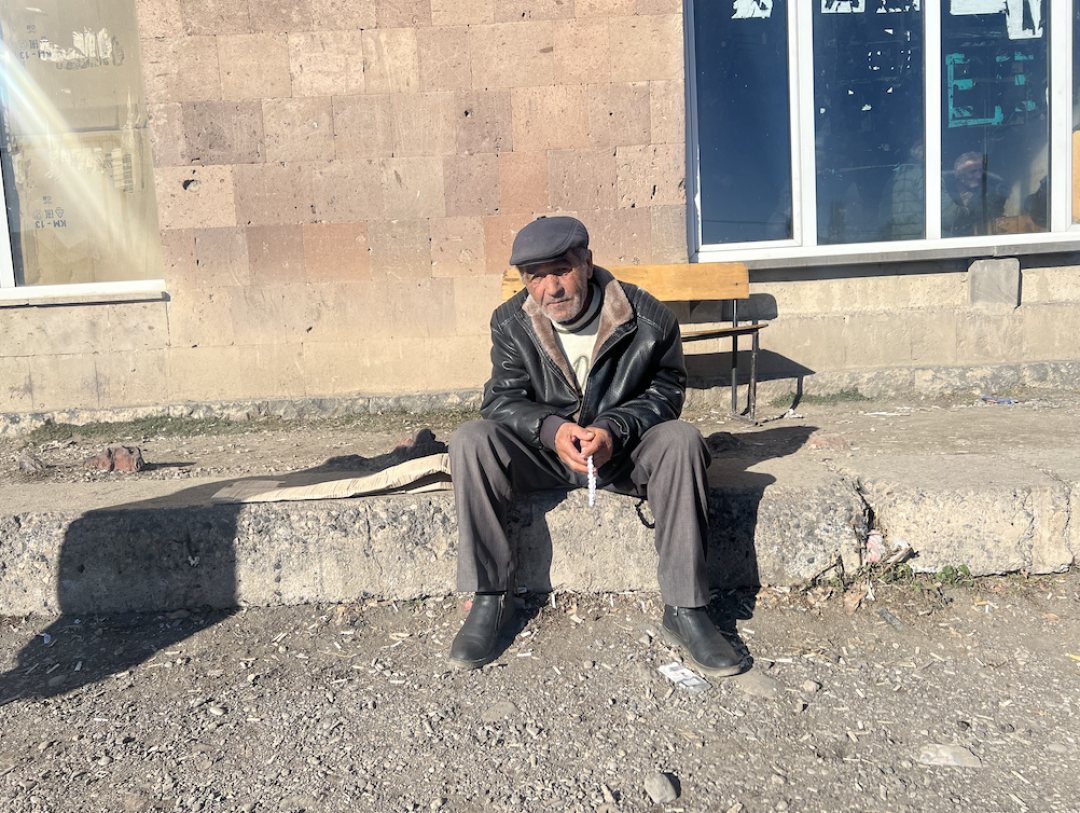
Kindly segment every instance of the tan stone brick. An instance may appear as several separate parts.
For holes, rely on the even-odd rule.
[[[363,51],[361,31],[319,31],[289,34],[289,43],[292,92],[294,97],[309,96],[337,96],[361,94],[364,90]]]
[[[517,152],[499,153],[499,173],[500,213],[537,213],[546,211],[549,206],[548,161],[546,152],[521,153]]]
[[[0,359],[7,357],[24,357],[48,351],[40,346],[39,339],[43,337],[43,327],[35,316],[46,309],[34,307],[19,306],[15,307],[6,307],[0,310],[0,348],[4,348]]]
[[[433,26],[458,26],[488,24],[495,22],[495,0],[431,0],[432,22]]]
[[[594,149],[607,149],[619,146],[636,145],[646,145],[650,143],[650,96],[648,83],[593,84],[588,86],[589,124],[590,145]]]
[[[499,215],[483,218],[485,244],[484,251],[487,274],[502,275],[509,266],[513,240],[521,229],[535,218],[530,213]]]
[[[688,259],[688,236],[685,206],[654,206],[646,210],[650,212],[653,251],[649,262],[663,264],[686,263]]]
[[[636,0],[575,0],[575,12],[577,17],[582,18],[598,17],[607,18],[633,15],[637,13],[636,6]]]
[[[384,211],[383,168],[379,161],[360,159],[356,160],[341,160],[313,166],[311,170],[314,216],[316,220],[333,223],[352,223],[366,220],[381,219]]]
[[[491,375],[490,350],[490,341],[489,337],[469,336],[451,336],[444,340],[437,342],[425,360],[428,376],[425,382],[425,388],[429,390],[471,390],[480,389]]]
[[[394,28],[417,28],[431,25],[431,0],[376,0],[377,27],[381,29]]]
[[[185,154],[189,162],[206,165],[221,165],[251,163],[262,163],[264,159],[264,126],[262,104],[257,101],[216,101],[189,102],[182,105],[185,140]]]
[[[838,315],[816,316],[785,316],[770,322],[769,328],[761,332],[761,346],[811,370],[832,370],[865,366],[857,362],[849,364],[846,358],[847,345],[843,343],[844,316]]]
[[[205,35],[210,36],[226,34],[245,34],[250,31],[249,14],[249,0],[179,0],[182,20],[185,32],[190,35]]]
[[[859,314],[845,317],[841,340],[846,348],[846,368],[884,367],[893,366],[909,367],[912,359],[912,326],[905,314]]]
[[[15,358],[11,357],[0,357],[0,395],[6,412],[28,412],[34,409],[31,387],[30,358],[26,357]]]
[[[1075,358],[1076,350],[1075,336],[1071,329],[1062,329],[1062,326],[1080,324],[1080,303],[1056,303],[1026,306],[1017,310],[1023,318],[1022,337],[1023,341],[1022,348],[1014,347],[1001,357],[1000,361],[1010,361],[1018,357],[1026,361],[1039,360],[1063,360]]]
[[[472,155],[458,155],[445,157],[443,165],[447,217],[494,215],[499,212],[499,178],[498,155],[491,153]]]
[[[396,138],[394,154],[401,157],[438,156],[453,154],[455,150],[457,113],[454,93],[433,93],[401,94],[390,96],[392,125]]]
[[[236,289],[231,292],[231,308],[235,344],[241,345],[267,345],[291,343],[298,343],[303,339],[307,325],[305,318],[307,310],[306,301],[306,286],[302,284],[261,286]]]
[[[355,282],[339,282],[313,283],[308,285],[306,324],[309,328],[304,342],[349,342],[387,336],[390,331],[389,304],[389,283],[385,276],[379,276]]]
[[[238,346],[205,348],[174,348],[168,353],[169,387],[169,400],[220,400],[270,398],[296,398],[304,396],[304,381],[302,371],[302,346],[298,344],[276,344],[272,345]]]
[[[298,284],[305,281],[303,229],[300,225],[278,225],[252,226],[247,229],[248,252],[252,286],[276,286]]]
[[[458,277],[454,278],[455,328],[454,333],[458,336],[481,336],[490,343],[490,320],[493,312],[501,302],[501,278],[493,274],[486,274],[482,276]],[[485,355],[485,374],[491,371]]]
[[[556,20],[553,26],[554,40],[555,84],[566,85],[604,83],[610,81],[609,27],[608,19]]]
[[[31,389],[34,410],[42,410],[70,408],[98,408],[98,394],[95,356],[88,354],[73,355],[37,355],[29,358]]]
[[[167,402],[166,349],[98,354],[95,358],[98,389],[98,406],[103,409],[149,405],[159,405]]]
[[[562,0],[498,0],[495,5],[495,22],[500,23],[512,23],[531,20],[548,20],[566,18],[572,18],[574,14],[573,4]]]
[[[311,30],[313,26],[312,0],[249,0],[249,19],[251,33],[273,33]]]
[[[332,30],[342,30],[355,31],[376,28],[376,0],[311,0],[314,20],[313,28],[317,31]]]
[[[356,339],[340,342],[313,342],[305,340],[303,344],[303,365],[305,385],[305,393],[308,397],[337,396],[363,392],[366,381],[366,365],[367,353],[360,343]]]
[[[310,97],[295,99],[267,99],[262,102],[267,161],[325,161],[333,159],[335,152],[333,133],[333,118],[330,97]]]
[[[684,85],[683,81],[655,81],[650,83],[651,137],[651,144],[685,144],[685,121],[686,115]]]
[[[203,287],[242,287],[251,284],[251,272],[248,252],[247,229],[238,228],[200,229],[194,231],[195,251],[199,268],[199,284]]]
[[[207,36],[161,39],[145,39],[140,42],[143,73],[148,103],[165,103],[216,99],[221,97],[221,85],[216,38]]]
[[[610,150],[552,150],[549,154],[549,176],[550,202],[553,209],[562,209],[584,211],[616,208],[616,165],[614,156]]]
[[[371,264],[373,276],[381,276],[389,279],[392,287],[395,279],[430,279],[432,259],[428,219],[401,219],[397,220],[385,220],[369,223],[369,230],[371,250]]]
[[[471,88],[472,81],[467,28],[461,26],[445,27],[420,28],[416,31],[419,69],[419,88],[420,92],[464,90]]]
[[[476,217],[450,217],[443,219],[432,219],[429,224],[431,247],[432,277],[452,277],[486,275],[486,268],[484,254],[484,235],[482,219]]]
[[[155,38],[178,37],[183,34],[180,0],[136,0],[136,10],[138,22],[138,28],[140,36],[146,38]]]
[[[166,229],[161,231],[161,241],[164,269],[164,277],[168,291],[172,291],[201,285],[196,253],[195,234],[194,229]]]
[[[431,337],[443,341],[452,334],[454,324],[453,279],[392,279],[388,280],[390,330],[393,337]]]
[[[384,95],[357,97],[333,97],[335,151],[338,158],[381,158],[393,155],[396,145],[396,135],[391,114],[390,97]]]
[[[558,150],[588,149],[589,144],[587,91],[583,86],[555,86],[516,88],[511,92],[513,142],[515,151]]]
[[[956,362],[957,328],[956,330],[957,313],[952,310],[941,309],[933,311],[906,311],[904,317],[910,326],[912,341],[911,359],[913,364],[919,366],[953,366]]]
[[[164,104],[147,104],[147,128],[150,138],[153,156],[154,166],[180,166],[188,163],[185,148],[184,130],[181,103],[176,102]]]
[[[236,288],[190,288],[179,291],[172,295],[168,306],[170,343],[172,347],[221,346],[232,344],[234,339],[231,309],[231,297]]]
[[[682,13],[683,0],[636,0],[636,13],[639,15],[678,15]]]
[[[651,217],[648,209],[602,209],[590,211],[580,211],[580,217],[590,232],[590,246],[594,253],[594,261],[603,266],[644,264],[648,262],[652,253]]]
[[[446,217],[442,158],[436,157],[383,159],[385,217],[392,220],[399,219]]]
[[[231,167],[214,166],[210,167],[160,167],[155,169],[155,180],[160,229],[170,229],[224,227],[237,225],[233,185],[233,171]]]
[[[658,15],[613,18],[610,23],[611,80],[617,82],[628,82],[654,80],[673,80],[682,78],[683,64],[683,33],[680,15]]]
[[[513,147],[511,93],[507,90],[461,92],[457,93],[457,153],[509,152]]]
[[[392,394],[403,392],[422,392],[429,386],[430,370],[428,361],[430,340],[426,338],[395,338],[373,339],[363,344],[361,349],[365,354],[364,382],[363,393],[367,395]]]
[[[625,208],[630,207],[638,208],[661,205],[680,205],[685,203],[685,149],[684,145],[635,146],[619,148],[617,155],[618,171],[618,205]]]
[[[314,201],[310,169],[305,165],[291,164],[285,165],[268,164],[236,165],[233,169],[236,180],[236,220],[241,225],[266,225],[311,222],[314,218],[311,212]]]
[[[362,38],[365,69],[365,94],[375,94],[413,93],[419,91],[419,69],[416,30],[412,28],[363,30]]]
[[[552,25],[550,21],[539,21],[470,26],[469,32],[473,85],[475,89],[513,88],[538,85],[551,85],[554,81],[554,49]]]
[[[303,227],[304,254],[307,280],[313,283],[333,281],[355,281],[371,277],[371,262],[369,252],[368,225],[362,223],[328,223],[308,224]]]
[[[222,99],[247,99],[284,98],[292,96],[288,39],[286,34],[221,35],[217,37],[219,66],[221,77]]]

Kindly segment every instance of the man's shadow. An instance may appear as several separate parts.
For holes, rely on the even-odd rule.
[[[238,580],[236,546],[239,541],[240,504],[211,504],[211,496],[231,483],[259,477],[201,484],[167,495],[85,512],[67,526],[60,549],[55,579],[60,616],[23,645],[12,668],[0,675],[0,706],[23,697],[50,697],[129,671],[157,655],[177,648],[180,642],[230,617],[236,610]],[[356,455],[332,458],[317,467],[271,478],[287,486],[299,486],[370,474],[413,458],[445,452],[446,446],[429,433],[387,454],[366,458]],[[46,561],[45,552],[25,558]],[[166,595],[174,606],[161,610]]]

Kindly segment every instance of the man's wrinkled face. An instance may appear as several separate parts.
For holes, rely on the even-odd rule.
[[[981,184],[982,176],[983,172],[982,167],[982,162],[972,160],[963,164],[955,170],[955,174],[958,180],[960,185],[972,189],[978,188]]]
[[[522,272],[523,281],[530,295],[547,317],[558,323],[573,322],[585,309],[588,299],[589,280],[593,274],[592,252],[585,250],[580,261],[573,252],[568,252],[559,260],[534,265],[526,266]]]

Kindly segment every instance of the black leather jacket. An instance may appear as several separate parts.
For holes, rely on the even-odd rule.
[[[485,388],[481,413],[484,418],[501,422],[536,448],[545,448],[540,439],[542,425],[549,416],[559,416],[584,426],[606,424],[616,437],[616,453],[633,448],[648,428],[679,417],[685,397],[686,375],[679,326],[672,311],[638,286],[619,282],[605,269],[595,266],[593,279],[603,288],[604,296],[594,356],[584,395],[555,338],[551,323],[524,289],[497,309],[491,319],[493,373]]]

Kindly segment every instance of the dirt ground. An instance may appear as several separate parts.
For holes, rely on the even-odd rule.
[[[721,813],[964,811],[1015,813],[1080,810],[1077,772],[1080,573],[981,580],[963,588],[929,581],[872,584],[872,594],[855,604],[865,585],[772,589],[718,595],[712,607],[719,625],[746,653],[747,672],[696,693],[678,687],[657,670],[680,656],[655,635],[662,607],[657,594],[522,596],[516,633],[496,662],[473,674],[450,670],[446,651],[466,612],[457,595],[412,602],[221,611],[195,607],[135,617],[0,618],[0,811],[282,811],[717,811]],[[422,425],[445,441],[467,415],[389,415],[334,422],[201,428],[201,434],[137,433],[133,427],[89,437],[0,440],[0,486],[125,478],[176,479],[273,475],[325,465],[328,459],[356,455],[373,463]],[[766,423],[754,428],[707,407],[687,413],[706,435],[728,431],[744,442],[777,425],[796,422],[842,438],[849,448],[798,451],[825,456],[889,454],[899,449],[955,454],[988,451],[1021,455],[1071,442],[1080,408],[1076,392],[1020,393],[1014,406],[968,398],[915,401],[804,403],[783,419],[785,408],[763,408]],[[135,475],[87,470],[81,461],[110,443],[138,444],[149,466]],[[28,451],[45,469],[25,472],[14,461]],[[653,802],[663,775],[677,798]]]
[[[76,429],[69,437],[0,437],[0,484],[40,484],[128,479],[179,480],[202,478],[265,477],[323,467],[329,459],[343,459],[342,468],[377,468],[380,459],[419,428],[429,427],[439,441],[447,441],[460,423],[479,416],[470,412],[394,413],[351,416],[345,419],[304,422],[266,421],[233,424],[205,422],[171,427],[167,433],[146,430],[138,424],[120,424],[114,432],[99,427],[91,434]],[[721,407],[690,407],[682,417],[698,425],[705,437],[721,431],[753,443],[752,433],[762,433],[765,440],[774,435],[768,431],[778,426],[808,426],[825,435],[843,437],[846,455],[881,455],[895,452],[949,454],[985,452],[1027,454],[1038,448],[1057,448],[1076,436],[1075,427],[1080,419],[1080,393],[1066,390],[1030,391],[1012,395],[1013,405],[988,403],[975,396],[858,401],[840,400],[797,404],[792,416],[784,417],[788,406],[759,405],[760,425],[754,426],[732,417]],[[139,447],[147,467],[136,475],[90,469],[83,463],[112,443]],[[41,466],[19,465],[19,457],[30,454]]]
[[[655,635],[660,606],[657,594],[523,596],[515,636],[495,663],[475,673],[450,670],[446,650],[465,613],[456,596],[411,603],[178,612],[130,617],[2,620],[0,641],[0,810],[22,813],[41,811],[606,811],[717,811],[729,813],[878,811],[1076,811],[1080,788],[1077,772],[1080,577],[988,579],[964,588],[880,584],[853,613],[850,597],[829,587],[726,594],[712,604],[719,623],[747,654],[748,671],[696,693],[676,686],[656,670],[680,656]],[[678,798],[660,805],[648,795],[658,774],[664,774]]]

